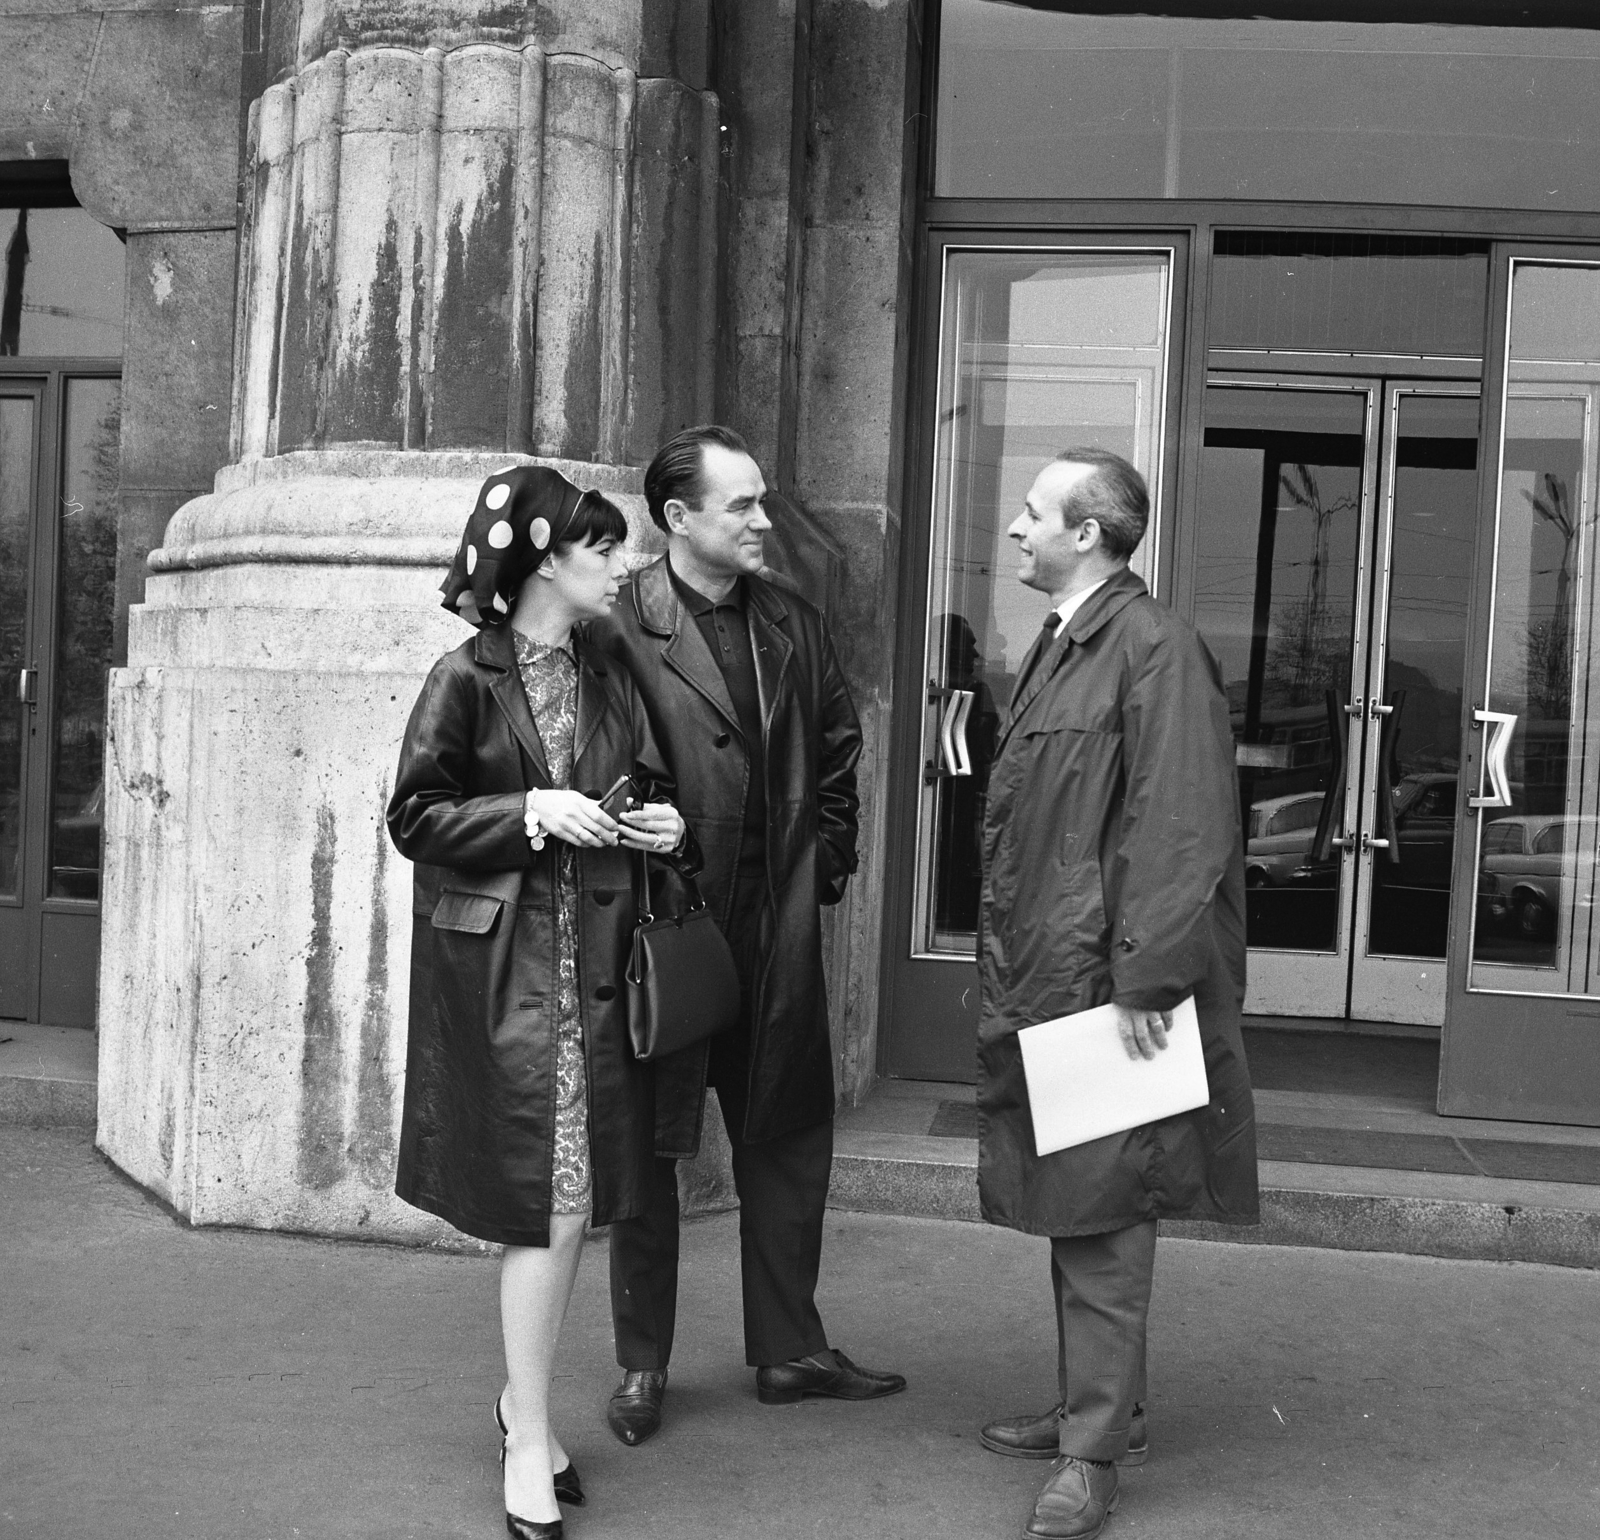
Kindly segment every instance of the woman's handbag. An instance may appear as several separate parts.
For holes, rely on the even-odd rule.
[[[740,1006],[740,986],[731,951],[692,878],[685,878],[690,907],[675,916],[656,918],[649,909],[648,873],[641,872],[639,895],[641,907],[626,976],[629,1029],[636,1058],[645,1061],[656,1061],[734,1026]]]

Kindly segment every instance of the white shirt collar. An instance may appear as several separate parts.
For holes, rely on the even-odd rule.
[[[1061,632],[1085,602],[1110,579],[1106,578],[1099,581],[1069,598],[1057,607],[1057,613],[1061,618],[1055,634],[1059,636]]]

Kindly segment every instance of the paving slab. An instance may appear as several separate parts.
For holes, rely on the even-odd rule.
[[[503,1534],[490,1407],[500,1384],[493,1259],[259,1233],[186,1229],[98,1158],[79,1130],[0,1127],[0,1532],[6,1540],[296,1540],[488,1540]],[[1159,1245],[1151,1343],[1151,1462],[1130,1473],[1107,1540],[1329,1540],[1539,1535],[1542,1540],[1590,1540],[1600,1506],[1600,1275],[1566,1268],[1163,1239]],[[571,1539],[971,1540],[1019,1536],[1043,1469],[983,1452],[976,1429],[988,1415],[1047,1407],[1055,1396],[1047,1253],[1042,1241],[969,1223],[838,1212],[829,1214],[820,1301],[832,1338],[863,1363],[905,1371],[910,1390],[883,1403],[761,1408],[739,1348],[736,1217],[721,1215],[686,1225],[679,1339],[663,1433],[637,1451],[615,1443],[601,1418],[614,1379],[603,1243],[586,1247],[560,1358],[555,1411],[592,1500],[566,1519]]]

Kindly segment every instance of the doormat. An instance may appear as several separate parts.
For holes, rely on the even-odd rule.
[[[1600,1145],[1543,1144],[1530,1141],[1466,1138],[1443,1133],[1392,1132],[1265,1123],[1257,1125],[1257,1146],[1259,1159],[1314,1164],[1600,1186]],[[934,1137],[974,1140],[978,1137],[977,1108],[973,1103],[947,1100],[939,1103],[926,1132]]]
[[[928,1130],[930,1136],[974,1140],[978,1138],[978,1122],[976,1105],[971,1102],[944,1100],[939,1103]]]
[[[1600,1185],[1600,1147],[1461,1137],[1444,1134],[1400,1133],[1262,1124],[1256,1131],[1260,1159],[1520,1180]]]

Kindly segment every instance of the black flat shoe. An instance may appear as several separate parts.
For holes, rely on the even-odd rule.
[[[555,1494],[558,1501],[574,1506],[583,1506],[586,1500],[575,1465],[570,1461],[562,1471],[554,1473],[553,1479]]]
[[[553,1484],[557,1500],[573,1506],[582,1506],[587,1501],[575,1466],[570,1460],[564,1469],[553,1474]],[[500,1454],[500,1466],[503,1472],[506,1455],[506,1442],[510,1433],[501,1409],[502,1396],[497,1398],[493,1408],[493,1415],[502,1435]],[[529,1522],[520,1519],[516,1521],[525,1524]]]
[[[507,1512],[505,1516],[506,1527],[513,1540],[564,1540],[564,1523],[559,1518],[553,1521],[530,1521]]]
[[[906,1389],[906,1380],[898,1374],[871,1371],[857,1366],[841,1351],[829,1349],[821,1353],[778,1365],[760,1367],[757,1372],[758,1399],[765,1404],[788,1404],[800,1401],[805,1395],[850,1400],[869,1400],[897,1393]]]
[[[653,1435],[660,1428],[667,1370],[653,1371],[627,1371],[622,1382],[609,1400],[606,1413],[608,1425],[618,1439],[628,1446],[637,1446]]]

